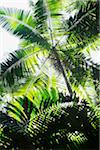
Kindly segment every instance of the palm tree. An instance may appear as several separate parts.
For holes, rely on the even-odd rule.
[[[80,147],[87,148],[95,148],[95,145],[91,142],[95,139],[97,142],[98,124],[97,105],[95,109],[93,101],[97,99],[96,88],[97,90],[97,80],[94,69],[98,71],[97,65],[92,62],[90,58],[88,60],[86,56],[92,49],[96,49],[99,42],[98,35],[98,31],[96,27],[96,15],[97,5],[95,1],[82,1],[78,7],[76,7],[79,1],[77,0],[72,4],[68,2],[68,10],[70,8],[75,11],[74,17],[68,15],[67,9],[66,1],[38,0],[35,4],[30,0],[31,11],[27,12],[22,10],[2,8],[0,10],[0,21],[5,29],[6,29],[21,39],[20,49],[11,54],[9,59],[5,62],[1,64],[1,79],[2,79],[0,92],[3,97],[8,92],[13,98],[12,102],[6,103],[6,113],[1,112],[0,117],[1,115],[1,142],[2,140],[1,148],[5,148],[9,149],[13,148],[24,149],[31,149],[41,147],[46,148],[55,148],[60,147],[70,149],[80,149]],[[69,93],[69,97],[62,94],[59,89],[63,87],[60,81],[63,77],[67,88],[66,93]],[[79,103],[81,99],[85,99],[88,103],[85,102]],[[66,104],[66,101],[73,101],[75,102]],[[63,75],[57,79],[56,79],[59,74]],[[63,141],[67,142],[61,147]],[[53,73],[51,77],[51,69]],[[77,95],[75,97],[74,90]],[[24,99],[20,97],[24,95]],[[77,118],[79,123],[81,124],[77,124]],[[65,17],[67,14],[69,18]],[[27,146],[24,144],[27,143]]]
[[[5,63],[1,63],[1,78],[5,84],[14,85],[15,82],[21,78],[25,78],[35,75],[35,73],[37,77],[37,72],[41,73],[41,72],[48,75],[47,71],[46,66],[51,68],[52,63],[62,74],[66,84],[69,94],[72,96],[73,91],[79,91],[76,93],[80,93],[81,97],[90,99],[89,91],[87,95],[86,89],[88,85],[91,81],[92,88],[94,86],[91,80],[93,72],[92,66],[95,68],[96,65],[93,65],[93,63],[85,57],[84,53],[89,53],[90,49],[96,49],[98,42],[98,31],[96,27],[96,2],[87,2],[87,7],[85,3],[83,6],[74,16],[74,18],[70,17],[69,21],[63,18],[61,11],[62,10],[65,9],[65,2],[60,1],[58,2],[47,1],[47,3],[41,0],[34,4],[31,1],[31,6],[33,11],[27,12],[22,11],[24,10],[10,9],[4,9],[6,8],[1,9],[0,14],[1,22],[4,28],[11,32],[22,39],[21,44],[21,49],[10,55],[10,59]],[[48,57],[51,61],[49,66],[45,63],[48,62]],[[63,39],[64,36],[66,41],[62,43],[60,39]],[[28,85],[33,82],[33,76]],[[62,9],[61,4],[64,5]],[[40,70],[41,66],[43,68]],[[43,57],[45,58],[43,61]],[[92,29],[91,27],[92,24]],[[31,72],[29,73],[26,72]],[[76,72],[81,72],[79,73]],[[87,76],[87,81],[86,79]],[[95,94],[95,89],[94,92]]]

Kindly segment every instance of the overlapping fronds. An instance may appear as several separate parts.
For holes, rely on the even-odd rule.
[[[27,48],[21,49],[17,51],[10,55],[12,56],[11,60],[9,59],[5,62],[1,64],[1,85],[2,85],[1,89],[1,93],[3,93],[2,89],[3,90],[5,90],[9,93],[11,93],[11,96],[25,96],[31,100],[33,100],[34,95],[37,100],[35,103],[38,103],[38,99],[39,97],[41,100],[43,92],[44,94],[44,101],[48,94],[48,92],[45,92],[48,90],[53,92],[57,90],[57,86],[58,88],[60,83],[61,82],[57,83],[60,79],[56,79],[57,74],[56,76],[54,69],[47,68],[50,67],[50,63],[48,62],[48,58],[49,58],[47,53],[45,53],[44,49],[36,47],[35,47],[32,45]],[[60,89],[63,89],[63,87],[60,87]],[[47,64],[46,62],[47,60]],[[10,90],[9,88],[10,86]],[[36,96],[37,94],[37,98]],[[44,56],[46,57],[43,57]]]
[[[35,73],[41,68],[39,67],[43,64],[40,64],[39,55],[41,56],[44,49],[35,47],[32,44],[31,46],[29,45],[28,47],[20,49],[20,50],[15,51],[15,52],[10,54],[8,60],[7,58],[6,62],[1,63],[1,76],[0,74],[1,79],[5,85],[9,84],[10,86],[13,85],[15,84],[13,83],[17,83],[15,82],[22,78],[24,83],[26,77],[28,77],[33,74],[31,73]],[[45,52],[43,53],[47,54]],[[44,56],[47,57],[46,55]]]
[[[62,35],[62,34],[60,31],[59,33],[62,20],[63,15],[63,11],[65,11],[66,4],[65,6],[66,0],[58,0],[60,1],[54,0],[56,1],[50,0],[36,0],[35,2],[31,0],[30,3],[31,9],[32,7],[33,14],[34,20],[35,18],[36,26],[37,30],[42,33],[48,37],[49,37],[49,32],[46,32],[50,30],[51,33],[51,29],[54,36],[53,37],[55,41],[56,39],[55,35],[56,36]]]
[[[30,5],[32,9],[33,13],[33,17],[35,22],[36,28],[40,33],[42,33],[46,32],[47,28],[47,14],[46,5],[44,0],[38,0],[35,4],[34,1],[30,1]]]
[[[97,65],[93,63],[93,62],[90,57],[90,52],[96,50],[99,45],[99,41],[97,23],[97,18],[96,14],[97,10],[97,6],[96,2],[93,2],[87,1],[85,7],[81,6],[80,10],[73,16],[75,17],[69,17],[69,19],[65,21],[65,25],[63,22],[65,33],[64,35],[67,35],[64,44],[61,44],[61,47],[60,45],[60,41],[57,43],[60,48],[59,53],[61,55],[60,58],[61,58],[70,78],[73,88],[73,90],[77,91],[77,93],[81,92],[80,94],[84,96],[82,97],[86,98],[86,94],[88,99],[90,97],[94,99],[95,99],[97,95],[96,95],[92,75],[93,77],[93,68],[97,68]],[[89,83],[91,86],[90,91],[86,89],[89,87]],[[93,93],[92,95],[90,94]]]
[[[0,22],[2,25],[6,30],[11,32],[15,35],[19,37],[20,39],[24,39],[32,43],[37,43],[43,47],[47,48],[47,46],[49,50],[50,47],[46,39],[41,36],[35,28],[34,19],[32,17],[31,12],[26,12],[22,10],[15,9],[9,8],[11,9],[7,8],[0,8]]]
[[[1,113],[2,118],[0,124],[5,127],[2,128],[3,137],[2,135],[2,137],[6,144],[6,142],[6,136],[7,136],[11,139],[8,143],[7,148],[11,148],[15,146],[21,149],[22,148],[26,148],[25,142],[27,142],[28,148],[37,148],[41,149],[41,146],[44,150],[46,148],[51,149],[60,148],[64,149],[65,148],[70,149],[75,148],[73,149],[88,148],[96,148],[95,146],[99,147],[93,143],[97,142],[98,138],[97,134],[98,130],[98,123],[99,119],[98,114],[96,114],[94,109],[87,104],[83,103],[84,104],[79,104],[70,102],[70,103],[63,102],[63,103],[54,104],[50,107],[49,108],[45,108],[39,112],[34,116],[33,112],[31,110],[30,114],[31,114],[29,118],[26,122],[22,123],[22,121],[18,123],[14,117],[14,116],[10,117],[5,114]],[[15,109],[15,106],[10,104],[7,109],[12,112],[12,110]],[[19,116],[16,112],[16,116],[20,118],[23,116]],[[9,109],[9,106],[12,107],[14,109]],[[7,116],[10,119],[7,120],[6,121]],[[8,126],[7,123],[8,120],[9,120]],[[16,136],[14,136],[14,135],[16,131]],[[92,142],[94,138],[95,142]],[[3,146],[5,145],[1,145],[1,147]],[[19,111],[20,113],[20,108]]]
[[[1,9],[0,15],[1,17],[1,22],[7,29],[8,30],[19,36],[26,41],[24,41],[25,46],[26,45],[30,45],[28,44],[35,42],[43,47],[45,47],[45,49],[50,50],[50,46],[46,40],[39,33],[39,32],[45,35],[47,34],[49,41],[52,40],[54,46],[55,40],[59,39],[58,38],[58,34],[55,38],[55,31],[60,32],[58,31],[63,29],[62,35],[67,36],[65,41],[63,44],[58,41],[55,46],[57,47],[51,51],[50,52],[51,57],[49,58],[54,58],[54,62],[53,59],[52,60],[53,64],[63,75],[66,81],[68,81],[68,80],[65,74],[69,77],[70,77],[70,81],[79,87],[81,86],[81,87],[85,85],[86,77],[87,77],[89,82],[91,79],[91,85],[92,83],[91,72],[88,64],[84,56],[84,52],[87,51],[89,52],[90,50],[95,48],[95,50],[97,45],[96,43],[97,39],[98,31],[96,27],[96,2],[92,2],[88,1],[86,2],[86,6],[81,6],[80,10],[75,14],[73,18],[71,16],[67,21],[62,18],[62,20],[61,21],[62,11],[62,5],[63,7],[64,5],[63,10],[66,10],[66,5],[65,1],[49,1],[37,0],[36,3],[32,2],[31,3],[31,7],[32,5],[33,12],[24,12],[23,10],[11,9]],[[16,81],[16,77],[12,76],[15,74],[18,78],[24,74],[26,75],[28,71],[34,73],[36,72],[36,64],[39,61],[34,55],[35,61],[33,60],[34,50],[33,53],[29,52],[31,56],[30,57],[28,61],[28,63],[26,58],[29,54],[25,54],[24,65],[17,63],[23,60],[23,58],[22,57],[18,58],[15,54],[11,54],[13,58],[4,64],[1,65],[5,73],[1,74],[4,75],[10,71],[9,76],[6,76],[7,81],[11,86],[13,83],[15,79]],[[49,29],[45,29],[50,31],[50,33],[49,38],[47,32],[44,33],[45,27]],[[61,26],[56,31],[55,27],[57,24]],[[16,53],[26,53],[24,52],[28,50],[23,51]],[[53,51],[57,51],[58,55],[55,56],[55,52]],[[55,25],[53,24],[53,20],[56,21]],[[84,93],[83,91],[87,89],[83,88],[85,89],[81,91]],[[19,64],[17,68],[16,64]],[[63,64],[65,66],[65,70],[63,66]],[[15,65],[15,69],[11,69],[14,67]],[[61,63],[60,61],[59,59],[61,59]],[[49,24],[46,26],[44,25]],[[74,87],[73,92],[75,89]],[[62,24],[63,21],[63,26]],[[53,31],[54,28],[54,33]]]
[[[93,40],[95,36],[95,39],[98,34],[97,21],[98,21],[96,16],[97,14],[97,6],[96,2],[88,2],[87,6],[84,8],[80,7],[82,8],[74,15],[74,18],[70,17],[69,20],[66,21],[66,23],[65,27],[67,27],[66,32],[68,29],[69,33],[70,36],[68,37],[73,40],[72,41],[74,42],[73,39],[75,36],[75,43],[83,42],[81,43],[84,44],[84,46],[88,43],[89,45],[89,40]]]
[[[1,87],[0,90],[1,96],[5,94],[5,90],[10,86],[13,99],[5,104],[4,107],[0,113],[0,143],[1,141],[0,149],[66,149],[70,150],[91,149],[98,149],[99,120],[100,116],[98,106],[96,106],[91,102],[96,102],[97,98],[96,90],[98,91],[99,67],[93,63],[89,55],[91,50],[96,50],[99,44],[97,24],[97,19],[96,12],[98,8],[95,0],[90,1],[88,0],[86,2],[77,0],[68,3],[64,0],[36,0],[36,2],[32,1],[30,3],[33,12],[25,12],[22,10],[0,8],[0,21],[5,29],[6,29],[23,40],[20,45],[21,49],[11,54],[7,61],[1,64],[1,77],[3,84],[0,82]],[[64,93],[60,93],[59,89],[65,83],[59,84],[60,76],[56,76],[56,70],[58,74],[60,71],[65,80],[70,96],[64,96]],[[68,9],[68,4],[72,7],[72,11],[77,8],[76,13],[72,16],[66,16]],[[67,90],[65,90],[65,95],[67,95]],[[51,69],[53,64],[54,68]],[[50,58],[50,61],[46,61]],[[90,103],[86,103],[87,100]]]
[[[72,47],[72,50],[67,48],[67,49],[64,50],[61,55],[63,55],[64,56],[63,63],[67,69],[70,80],[71,84],[72,82],[73,90],[74,90],[80,95],[84,98],[90,98],[95,99],[97,95],[96,94],[94,82],[97,84],[99,84],[99,83],[96,78],[94,80],[94,71],[92,70],[98,70],[99,72],[99,68],[97,68],[97,64],[94,64],[92,60],[91,59],[87,59],[84,54],[80,53],[82,52],[77,53]],[[89,92],[89,87],[91,87],[90,90]],[[88,90],[86,89],[87,87],[88,89]]]
[[[76,107],[78,106],[71,104],[73,103],[66,104],[68,103],[63,103],[57,106],[53,106],[50,110],[44,112],[45,115],[39,114],[33,121],[30,121],[29,128],[30,133],[33,139],[35,135],[39,135],[37,139],[41,139],[40,142],[37,140],[37,144],[35,145],[39,145],[36,147],[40,147],[38,146],[41,145],[46,148],[47,147],[57,148],[56,146],[60,147],[59,146],[66,148],[68,143],[68,148],[77,148],[79,143],[77,143],[77,141],[75,146],[73,142],[71,144],[71,137],[79,135],[79,133],[84,133],[83,140],[87,139],[91,141],[92,142],[91,140],[95,133],[91,132],[92,129],[95,131],[89,122],[87,115],[86,109],[85,107],[81,108],[81,106]],[[69,139],[68,140],[68,136],[69,130],[71,134]],[[91,134],[91,138],[89,139],[88,138],[90,134]],[[87,122],[89,126],[87,128],[86,126]],[[81,141],[80,137],[79,136],[78,140]],[[41,127],[45,128],[41,130]],[[63,141],[66,141],[64,144]],[[46,144],[45,142],[47,142],[47,146]],[[41,126],[38,125],[42,124],[41,125]],[[43,117],[43,121],[42,119]],[[32,135],[33,133],[33,137]]]
[[[54,102],[51,100],[53,100],[57,101],[58,97],[58,92],[56,83],[53,83],[53,78],[50,80],[48,76],[44,75],[41,75],[41,74],[37,76],[32,76],[32,78],[31,78],[21,87],[12,94],[15,96],[26,96],[34,105],[37,109],[37,110],[41,108],[42,110],[42,107],[46,107],[50,104]],[[42,102],[43,104],[45,101],[45,106],[42,106]]]

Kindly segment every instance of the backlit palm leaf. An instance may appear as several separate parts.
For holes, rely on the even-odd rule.
[[[46,32],[47,28],[47,14],[46,5],[44,1],[43,0],[39,0],[35,3],[32,1],[30,1],[30,5],[32,9],[33,13],[33,17],[35,22],[36,28],[39,32],[43,33]]]
[[[30,12],[26,12],[22,10],[13,9],[1,8],[0,11],[0,21],[3,27],[7,30],[11,32],[15,35],[17,35],[20,39],[24,39],[32,43],[34,43],[34,42],[44,47],[49,49],[50,47],[48,43],[45,38],[44,38],[35,30],[35,26],[34,21]]]

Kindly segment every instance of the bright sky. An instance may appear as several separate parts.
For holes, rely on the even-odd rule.
[[[10,53],[8,52],[11,52],[17,49],[18,47],[19,39],[8,32],[6,32],[0,25],[0,61],[1,63],[3,59],[7,57],[6,56]],[[16,8],[27,9],[25,10],[29,9],[28,0],[0,0],[0,7],[11,7],[15,8],[14,7]]]
[[[10,52],[11,52],[17,49],[18,47],[19,39],[14,36],[11,34],[7,32],[3,29],[0,27],[0,61],[1,63],[3,59],[4,60],[9,53]],[[25,10],[29,9],[28,0],[0,0],[0,7],[14,7],[16,8],[27,9]],[[98,52],[92,52],[91,55],[93,58],[94,62],[99,62],[100,64],[100,51],[96,51]]]

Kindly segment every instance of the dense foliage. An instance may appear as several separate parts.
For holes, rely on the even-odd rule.
[[[26,11],[12,8],[0,8],[0,22],[3,28],[10,32],[21,39],[19,46],[19,49],[10,54],[8,59],[1,63],[0,86],[0,143],[0,149],[9,149],[7,150],[16,149],[22,150],[26,149],[28,150],[37,149],[50,149],[87,150],[98,150],[99,134],[99,120],[100,116],[99,109],[99,65],[93,62],[90,53],[97,50],[99,46],[98,16],[98,3],[94,0],[70,0],[38,0],[34,1],[29,0],[30,7],[30,11]]]

